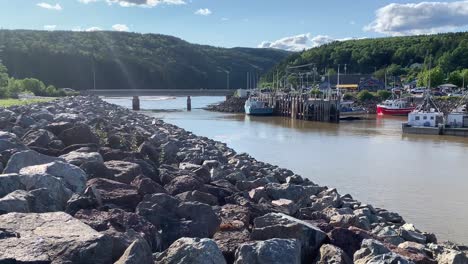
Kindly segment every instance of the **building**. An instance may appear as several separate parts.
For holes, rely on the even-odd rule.
[[[376,91],[385,89],[385,83],[375,78],[371,75],[355,74],[349,74],[347,75],[340,75],[340,83],[338,86],[339,89],[353,91],[360,91],[365,90],[372,91]],[[319,86],[320,91],[327,90],[329,86],[333,89],[337,88],[338,75],[335,75],[330,76],[330,82],[327,77],[322,78],[322,82]]]

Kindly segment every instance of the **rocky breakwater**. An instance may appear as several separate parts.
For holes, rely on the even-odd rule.
[[[177,127],[105,102],[95,97],[75,97],[41,104],[0,109],[0,164],[3,173],[0,177],[0,263],[237,263],[468,263],[466,248],[448,243],[438,243],[434,235],[420,231],[413,225],[405,222],[399,214],[358,202],[349,194],[341,195],[334,189],[320,186],[288,170],[258,161],[245,154],[239,154],[222,143],[198,136]]]
[[[221,112],[234,113],[245,113],[245,109],[244,106],[247,99],[248,98],[242,98],[233,96],[218,104],[210,105],[205,110]]]

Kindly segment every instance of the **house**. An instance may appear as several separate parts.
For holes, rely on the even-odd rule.
[[[338,86],[339,89],[353,91],[363,91],[361,90],[376,91],[385,89],[385,84],[381,81],[375,78],[371,75],[357,74],[349,74],[347,75],[340,75],[340,83]],[[327,90],[329,86],[333,89],[337,88],[338,75],[335,75],[330,76],[330,82],[327,77],[322,78],[322,82],[319,86],[319,90]]]

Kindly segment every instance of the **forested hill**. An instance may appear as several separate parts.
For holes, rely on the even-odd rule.
[[[468,68],[468,32],[463,33],[450,33],[430,35],[352,40],[340,42],[335,42],[292,55],[272,70],[261,79],[266,82],[271,82],[274,73],[279,72],[284,73],[287,66],[291,66],[315,63],[319,73],[322,74],[328,71],[335,73],[339,64],[341,64],[341,71],[344,71],[344,64],[347,64],[347,73],[361,73],[365,74],[377,72],[381,74],[387,69],[390,75],[410,75],[417,76],[418,70],[424,62],[430,58],[432,67],[438,67],[446,74],[454,71]]]
[[[17,78],[33,77],[58,87],[67,87],[77,89],[91,89],[93,85],[93,68],[95,68],[97,89],[225,89],[227,85],[227,75],[226,71],[230,71],[230,88],[245,88],[247,71],[253,76],[259,76],[288,56],[287,52],[269,49],[234,48],[230,49],[192,44],[177,38],[165,35],[110,32],[35,31],[27,30],[0,30],[0,59],[8,69],[11,76]]]

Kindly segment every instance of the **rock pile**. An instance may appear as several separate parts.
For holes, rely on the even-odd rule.
[[[245,113],[245,109],[244,106],[247,99],[248,98],[242,98],[233,96],[222,102],[218,104],[211,105],[206,108],[206,110],[213,111],[221,112],[234,113]]]
[[[0,175],[0,263],[237,263],[468,263],[467,248],[451,244],[438,244],[434,235],[420,231],[414,225],[406,223],[400,215],[356,201],[351,195],[341,195],[334,189],[320,186],[288,170],[255,160],[246,154],[239,154],[222,143],[194,135],[180,128],[105,102],[95,97],[74,97],[36,105],[20,106],[0,110],[0,166],[4,173]]]

